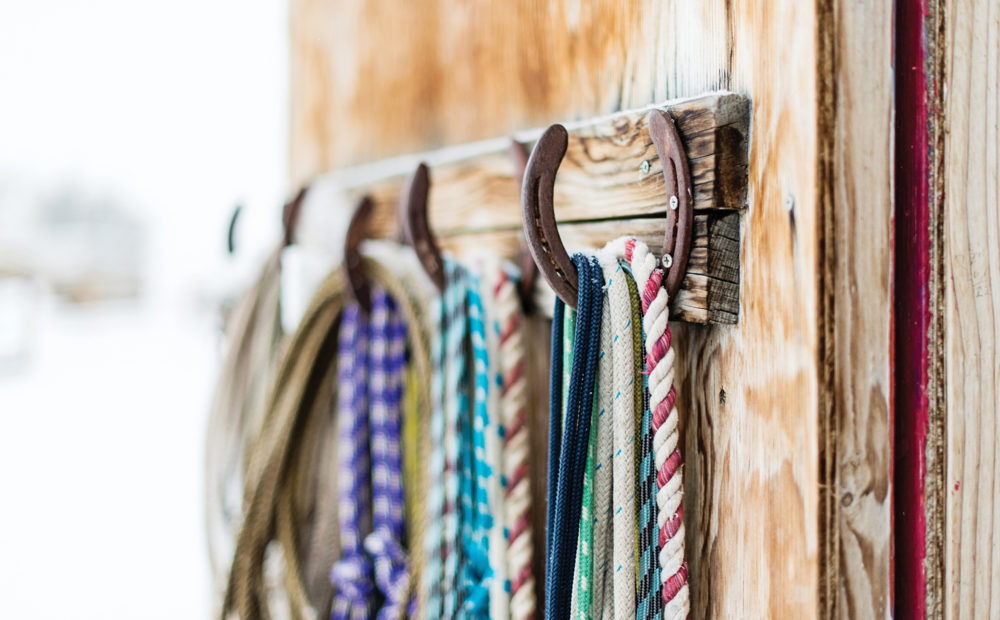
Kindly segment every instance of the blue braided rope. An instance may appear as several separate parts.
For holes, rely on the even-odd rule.
[[[469,618],[484,619],[489,617],[490,605],[489,591],[494,573],[490,565],[489,552],[489,540],[494,519],[491,510],[490,491],[491,479],[495,474],[486,454],[486,434],[491,427],[488,407],[489,385],[489,364],[483,303],[476,278],[469,273],[468,300],[469,331],[473,356],[473,398],[471,436],[471,443],[465,446],[466,450],[471,450],[473,471],[470,523],[466,530],[472,536],[463,539],[465,586],[462,597],[464,614]]]
[[[357,304],[350,304],[344,309],[339,332],[338,369],[339,379],[338,416],[339,503],[338,512],[340,525],[341,557],[331,570],[331,581],[337,589],[330,614],[333,620],[367,620],[370,614],[370,603],[374,589],[371,561],[362,549],[363,537],[371,531],[370,469],[369,430],[366,375],[368,371],[367,338],[367,324]]]
[[[547,559],[545,618],[565,618],[569,616],[572,593],[572,582],[578,536],[582,494],[582,485],[590,430],[591,414],[599,349],[603,288],[603,273],[595,258],[577,254],[572,259],[579,273],[577,321],[575,327],[573,360],[556,482],[555,508],[553,517],[554,531],[549,539],[550,551]]]
[[[402,542],[404,535],[404,508],[403,499],[401,439],[403,387],[406,358],[406,326],[395,303],[382,288],[372,290],[372,315],[369,332],[372,371],[369,378],[372,468],[373,532],[365,539],[365,548],[373,558],[375,580],[386,599],[378,613],[379,620],[396,620],[404,617],[410,598],[409,570]]]

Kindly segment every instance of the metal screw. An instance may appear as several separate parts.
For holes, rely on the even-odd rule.
[[[672,195],[669,199],[669,206],[671,210],[677,210],[679,203],[678,197],[676,195]]]
[[[662,264],[665,269],[671,269],[673,261],[671,254],[664,254],[661,259]]]
[[[644,160],[646,161],[643,161],[640,168],[643,175],[650,173],[651,165],[648,160]]]
[[[793,211],[795,204],[795,197],[791,194],[786,194],[784,201],[784,208],[788,211]]]

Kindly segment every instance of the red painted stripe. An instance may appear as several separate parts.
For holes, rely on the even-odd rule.
[[[894,602],[896,619],[924,618],[926,614],[926,576],[922,567],[926,552],[926,521],[924,487],[926,473],[925,452],[929,422],[927,335],[931,320],[928,290],[930,274],[929,256],[931,240],[929,234],[928,99],[937,100],[937,93],[929,93],[926,76],[926,0],[896,0],[895,94],[896,108],[895,149],[894,334],[893,384],[890,407],[894,428]]]

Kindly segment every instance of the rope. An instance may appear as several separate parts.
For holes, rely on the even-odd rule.
[[[302,481],[316,479],[308,473],[317,464],[302,457],[311,453],[311,445],[322,437],[308,433],[316,416],[330,417],[330,407],[321,401],[333,391],[322,386],[333,383],[331,369],[336,351],[336,326],[343,300],[344,280],[338,268],[318,288],[278,367],[260,433],[250,454],[246,491],[246,516],[238,537],[221,617],[225,618],[231,613],[250,619],[269,618],[265,597],[263,570],[268,544],[274,537],[280,542],[287,570],[286,578],[288,603],[293,618],[312,618],[326,613],[330,602],[316,599],[315,607],[307,597],[299,567],[303,566],[302,547],[297,534],[311,518],[307,499],[298,496],[306,486]],[[414,286],[422,272],[406,251],[395,251],[389,255],[392,272],[367,258],[362,265],[367,277],[383,285],[396,300],[405,317],[412,362],[421,385],[430,383],[430,369],[426,325],[420,312],[425,303]],[[429,411],[430,403],[427,392],[420,392],[421,411]],[[420,540],[427,525],[417,518],[415,536]],[[419,500],[424,490],[421,478],[407,488],[415,489]],[[428,454],[427,441],[418,446],[422,454]],[[420,419],[421,428],[426,429],[427,420]],[[418,570],[423,562],[411,561]],[[426,430],[421,430],[420,437],[427,437]]]
[[[554,531],[549,538],[550,544],[547,565],[545,602],[547,618],[566,618],[570,611],[573,569],[579,527],[582,493],[581,483],[585,466],[587,444],[589,440],[591,416],[597,362],[601,319],[602,278],[596,260],[578,253],[573,259],[579,274],[579,294],[574,353],[564,427],[557,466],[555,491],[549,489],[549,502],[554,505],[553,515]],[[561,417],[561,407],[559,401],[549,415]],[[561,302],[557,302],[556,314],[562,318]]]
[[[506,550],[508,589],[510,594],[509,615],[512,620],[527,620],[534,617],[536,606],[534,589],[531,502],[531,481],[529,465],[528,383],[525,374],[525,346],[523,330],[524,319],[515,283],[504,270],[499,270],[496,284],[493,289],[499,347],[502,435],[502,483],[504,494],[503,528],[507,544]]]
[[[614,612],[613,532],[613,481],[614,459],[613,392],[612,334],[609,310],[607,310],[608,320],[602,321],[600,355],[598,370],[596,412],[597,435],[595,443],[593,530],[593,542],[591,580],[592,585],[591,606],[592,618],[613,618]]]
[[[490,383],[489,408],[491,415],[491,427],[487,434],[486,453],[494,473],[490,478],[490,511],[492,516],[490,531],[490,564],[493,574],[490,584],[490,618],[511,618],[511,581],[508,558],[511,552],[507,526],[508,505],[505,460],[505,415],[513,416],[516,412],[504,411],[505,392],[501,340],[500,310],[495,290],[503,278],[509,278],[503,266],[490,260],[481,282],[481,293],[488,325],[486,332]],[[525,489],[530,493],[530,486]],[[529,552],[529,558],[534,556]]]
[[[662,285],[664,273],[657,265],[656,259],[643,243],[630,239],[626,244],[626,257],[632,266],[638,282],[645,283],[642,293],[643,319],[646,341],[646,365],[648,376],[652,420],[654,459],[657,470],[657,512],[659,555],[665,620],[687,617],[689,609],[688,570],[684,555],[682,460],[679,448],[678,416],[675,405],[676,391],[673,383],[675,368],[675,353],[671,346],[671,334],[668,322],[669,314],[668,295]]]
[[[427,499],[427,525],[424,542],[426,569],[423,573],[423,584],[420,591],[427,592],[427,602],[424,608],[425,618],[440,618],[442,613],[443,595],[443,521],[445,501],[444,482],[446,459],[443,447],[445,430],[444,398],[445,388],[445,362],[443,342],[447,331],[444,297],[433,300],[432,316],[436,319],[439,331],[438,337],[431,339],[432,382],[430,392],[432,406],[429,425],[429,437],[432,448],[429,452]]]
[[[236,536],[243,520],[243,503],[244,469],[247,456],[260,427],[270,379],[276,368],[282,335],[279,313],[280,279],[280,251],[274,251],[267,258],[256,281],[241,297],[232,310],[227,321],[226,339],[227,347],[209,412],[205,450],[205,478],[206,536],[216,595],[221,597],[225,587]]]
[[[653,460],[653,445],[652,418],[649,406],[649,392],[644,370],[643,335],[641,324],[641,301],[636,284],[627,264],[623,262],[623,266],[630,274],[627,280],[633,322],[633,344],[634,358],[633,373],[643,389],[635,390],[636,410],[642,413],[636,417],[640,449],[636,451],[638,478],[637,524],[639,529],[637,587],[637,620],[658,620],[662,615],[662,605],[659,600],[659,574],[655,493],[656,489],[656,472]]]
[[[374,592],[372,562],[362,546],[364,538],[372,529],[370,429],[369,425],[368,378],[371,373],[380,374],[385,353],[384,348],[373,347],[369,358],[368,337],[386,328],[387,314],[384,308],[373,308],[370,328],[357,303],[351,303],[344,310],[340,325],[338,362],[340,391],[338,406],[339,500],[338,504],[341,535],[341,559],[332,567],[331,580],[337,589],[331,614],[332,620],[366,620],[370,614],[370,602]],[[373,304],[378,295],[373,291]]]
[[[635,504],[636,494],[635,471],[635,422],[636,416],[634,392],[632,321],[627,282],[628,277],[615,258],[602,253],[612,336],[613,384],[612,408],[614,432],[613,502],[614,508],[613,526],[614,600],[615,619],[634,619],[636,599],[636,527]]]
[[[478,280],[466,271],[469,330],[473,359],[472,408],[463,449],[466,464],[471,466],[467,476],[471,484],[471,493],[463,498],[463,504],[469,508],[468,524],[464,524],[468,537],[463,536],[464,586],[461,598],[463,607],[461,617],[488,618],[490,609],[490,591],[493,575],[490,563],[490,537],[493,525],[490,491],[494,472],[486,453],[486,436],[496,432],[488,410],[489,388],[489,359],[487,350],[483,303],[480,296]]]
[[[404,617],[410,598],[409,569],[403,548],[404,524],[401,441],[403,378],[406,361],[406,329],[394,302],[381,287],[372,290],[372,317],[369,334],[371,361],[371,371],[368,376],[369,386],[372,467],[371,471],[373,531],[365,540],[365,549],[373,558],[375,580],[386,599],[378,614],[379,620],[396,620]]]

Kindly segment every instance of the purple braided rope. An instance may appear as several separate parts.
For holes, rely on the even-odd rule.
[[[369,332],[371,361],[371,372],[369,376],[369,390],[371,426],[372,478],[374,532],[365,540],[365,548],[373,556],[375,579],[386,599],[378,614],[379,620],[394,620],[404,617],[411,600],[408,565],[402,543],[404,532],[404,513],[402,473],[401,437],[403,384],[406,359],[406,326],[393,300],[381,289],[373,289],[371,321]]]
[[[350,304],[344,309],[339,332],[338,373],[339,392],[338,403],[338,417],[339,503],[338,510],[341,534],[341,558],[331,570],[331,581],[337,589],[331,611],[331,620],[366,620],[370,615],[370,602],[374,591],[372,564],[362,547],[364,537],[371,531],[370,464],[367,380],[368,365],[366,323],[357,304]]]

